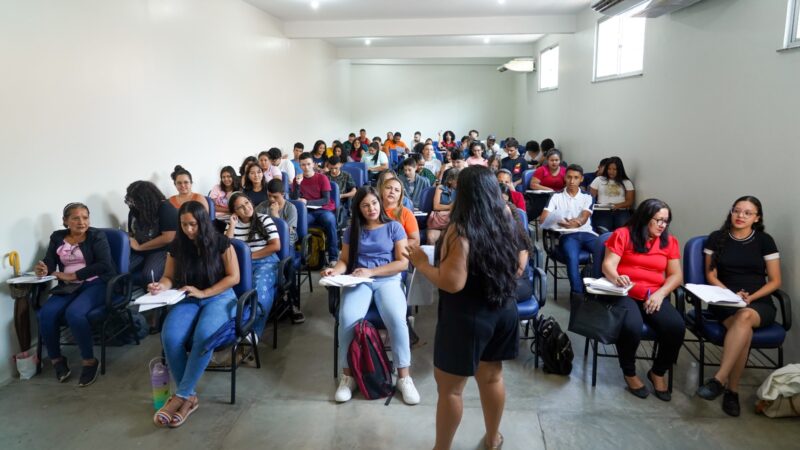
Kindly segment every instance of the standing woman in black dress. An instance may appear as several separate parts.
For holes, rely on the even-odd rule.
[[[495,177],[487,167],[471,166],[461,171],[458,179],[459,195],[454,201],[449,224],[437,244],[436,259],[439,266],[431,266],[425,254],[416,246],[409,246],[407,253],[412,264],[439,289],[439,304],[434,351],[434,373],[438,389],[435,449],[450,449],[463,412],[462,393],[468,378],[474,376],[478,385],[486,429],[485,448],[499,448],[503,441],[499,428],[505,401],[505,389],[502,374],[502,361],[516,358],[518,351],[518,316],[515,299],[516,278],[521,274],[522,261],[527,259],[527,237],[516,224],[515,219],[503,200]]]

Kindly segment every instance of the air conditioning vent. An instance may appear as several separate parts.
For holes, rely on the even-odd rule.
[[[635,17],[640,17],[653,18],[685,8],[702,0],[598,0],[591,4],[592,9],[602,14],[611,16],[620,14],[633,8],[641,5],[645,5],[643,10],[636,14]]]

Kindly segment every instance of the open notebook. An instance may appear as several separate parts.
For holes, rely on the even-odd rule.
[[[616,285],[604,277],[602,278],[590,278],[588,277],[583,279],[584,284],[587,288],[587,292],[599,295],[611,295],[622,296],[627,295],[630,290],[634,285],[633,283],[625,287],[621,287]]]
[[[133,303],[140,306],[139,308],[139,312],[143,312],[152,309],[175,304],[182,300],[186,296],[186,292],[173,289],[166,290],[154,295],[146,294],[136,299]]]
[[[712,304],[720,306],[738,307],[739,308],[747,306],[747,303],[740,297],[729,289],[723,288],[717,286],[702,284],[696,284],[686,283],[685,288],[702,300],[705,304]]]
[[[322,286],[339,287],[354,286],[358,284],[365,283],[372,283],[373,279],[364,277],[357,277],[349,275],[336,275],[334,276],[322,277],[318,283]]]

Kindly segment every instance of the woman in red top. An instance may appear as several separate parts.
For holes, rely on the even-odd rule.
[[[560,151],[556,149],[551,149],[546,153],[545,158],[546,163],[535,170],[531,179],[529,188],[533,190],[560,191],[564,189],[565,183],[566,169],[561,164],[562,155]]]
[[[617,343],[619,359],[628,390],[639,398],[645,398],[650,394],[635,372],[635,355],[639,345],[643,322],[647,323],[657,334],[658,350],[652,368],[647,374],[648,380],[652,383],[656,397],[668,402],[671,398],[664,376],[676,361],[684,339],[685,324],[681,316],[667,299],[671,292],[683,282],[678,241],[668,233],[668,227],[671,220],[671,210],[667,204],[657,199],[648,199],[641,203],[626,226],[616,229],[606,242],[606,252],[602,267],[604,276],[619,286],[633,285],[627,296],[607,297],[617,307],[624,308],[627,312]]]

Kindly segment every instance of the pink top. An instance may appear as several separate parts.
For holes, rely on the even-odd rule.
[[[229,199],[227,192],[223,191],[220,185],[215,185],[210,192],[209,196],[214,202],[215,206],[221,206],[227,208]],[[217,210],[215,214],[216,218],[226,220],[230,217],[229,213],[220,212]]]
[[[556,191],[560,191],[564,189],[565,185],[565,179],[566,169],[562,165],[555,176],[551,175],[550,168],[546,166],[541,166],[534,171],[533,178],[540,180],[540,184]]]
[[[276,178],[282,181],[282,173],[278,167],[270,164],[269,169],[263,171],[264,176],[265,180],[265,183],[268,183],[271,179]]]
[[[86,262],[83,254],[79,246],[70,244],[65,241],[62,245],[58,247],[56,252],[63,266],[63,273],[74,273],[86,267]],[[93,281],[99,277],[94,276],[83,281]]]
[[[466,163],[468,166],[475,165],[488,166],[488,161],[484,159],[481,157],[472,156],[466,159]]]

